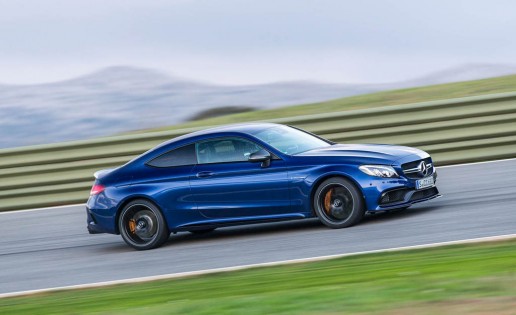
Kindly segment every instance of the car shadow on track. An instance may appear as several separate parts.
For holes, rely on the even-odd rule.
[[[385,221],[391,221],[400,220],[424,214],[428,212],[436,211],[440,207],[436,206],[419,206],[419,207],[404,209],[406,210],[386,212],[375,214],[367,214],[359,225],[376,224]]]
[[[199,235],[186,232],[176,234],[172,234],[165,246],[169,246],[177,242],[184,244],[191,242],[209,241],[247,236],[267,235],[268,236],[295,233],[306,231],[309,232],[319,230],[329,230],[317,218],[309,219],[271,223],[243,225],[241,226],[221,228],[209,233]],[[366,225],[378,223],[385,221],[400,220],[419,215],[435,210],[439,207],[431,206],[424,207],[410,208],[403,211],[395,212],[386,212],[373,215],[367,214],[359,225]]]
[[[273,235],[293,233],[304,231],[312,231],[315,229],[326,229],[318,219],[314,218],[315,219],[309,219],[289,221],[269,223],[251,224],[232,227],[225,227],[217,229],[215,231],[204,234],[193,234],[189,232],[181,232],[170,237],[168,242],[179,242],[183,243],[190,242],[194,242],[204,240],[212,240],[230,238],[236,238],[244,236]]]

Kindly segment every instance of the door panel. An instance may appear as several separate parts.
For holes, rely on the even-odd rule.
[[[290,213],[291,211],[288,187],[288,175],[284,160],[273,160],[269,167],[262,168],[260,163],[243,162],[225,163],[201,164],[194,167],[192,177],[190,181],[192,197],[195,201],[200,212],[208,218],[219,218],[261,216]]]

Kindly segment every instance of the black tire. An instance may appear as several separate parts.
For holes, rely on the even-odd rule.
[[[144,250],[156,248],[160,246],[168,240],[170,234],[162,213],[156,205],[146,200],[133,200],[124,207],[119,216],[118,225],[120,233],[124,241],[130,246],[138,250]]]
[[[339,177],[333,177],[322,182],[315,191],[312,202],[314,211],[321,222],[331,228],[345,228],[356,224],[361,221],[365,213],[365,209],[363,196],[353,183],[346,179]]]
[[[214,231],[216,229],[214,228],[209,228],[205,229],[194,230],[188,231],[193,234],[200,235],[206,234]]]

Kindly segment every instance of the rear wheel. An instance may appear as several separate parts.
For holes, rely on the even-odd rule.
[[[361,221],[365,213],[364,201],[362,195],[352,182],[346,179],[338,177],[334,177],[328,179],[321,183],[314,194],[313,205],[315,212],[321,222],[331,228],[343,228],[351,226]]]
[[[168,238],[170,233],[160,210],[152,203],[146,200],[135,200],[125,206],[120,215],[118,224],[120,233],[125,242],[130,246],[138,250],[145,250],[160,247]]]

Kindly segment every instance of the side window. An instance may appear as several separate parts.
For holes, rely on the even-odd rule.
[[[147,163],[148,165],[156,167],[169,167],[180,166],[193,165],[197,164],[195,152],[195,144],[191,144],[173,150],[163,154]]]
[[[197,143],[196,144],[197,161],[201,164],[235,162],[247,161],[250,154],[259,151],[261,147],[250,141],[238,138],[220,138],[215,140],[210,140]]]

